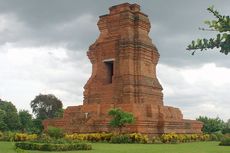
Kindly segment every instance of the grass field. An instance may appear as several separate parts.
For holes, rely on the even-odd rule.
[[[93,150],[87,151],[69,151],[64,153],[230,153],[230,147],[228,146],[218,146],[218,142],[193,142],[195,143],[174,144],[118,144],[98,143],[94,143],[92,144],[93,148]],[[0,153],[15,153],[14,147],[13,143],[9,142],[0,142]],[[26,153],[61,153],[59,152],[51,152],[31,151],[26,151]]]

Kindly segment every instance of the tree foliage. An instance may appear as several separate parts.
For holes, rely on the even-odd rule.
[[[230,134],[230,119],[228,119],[224,126],[223,130],[222,128],[222,133],[225,134],[227,133]]]
[[[204,125],[203,126],[202,131],[205,133],[212,133],[220,131],[223,129],[225,124],[223,120],[222,121],[219,117],[213,118],[209,118],[206,116],[199,116],[199,118],[195,119],[202,122],[203,122]]]
[[[30,128],[30,132],[33,133],[37,134],[41,134],[43,130],[42,120],[40,119],[32,119],[32,127]]]
[[[187,50],[193,50],[192,55],[194,55],[195,51],[200,49],[202,51],[204,50],[217,48],[220,49],[220,52],[225,54],[227,55],[230,51],[230,17],[221,15],[216,9],[215,11],[213,6],[210,7],[206,9],[215,16],[216,20],[209,21],[205,21],[205,25],[206,23],[208,25],[210,29],[207,29],[201,28],[201,30],[205,30],[214,31],[218,33],[215,38],[205,39],[207,38],[200,39],[195,40],[197,41],[192,41],[190,45],[188,45]]]
[[[55,112],[54,117],[57,118],[62,118],[64,113],[64,109],[60,108],[62,109],[59,109]]]
[[[20,127],[19,117],[18,116],[16,107],[10,102],[0,100],[0,109],[4,111],[5,113],[5,117],[4,115],[3,120],[6,126],[6,130],[12,130],[10,131],[18,130]]]
[[[5,123],[4,119],[6,116],[6,115],[5,111],[0,109],[0,131],[5,131],[7,129],[7,125]]]
[[[19,111],[19,118],[21,126],[21,129],[23,132],[28,131],[26,132],[30,131],[32,126],[33,126],[32,123],[32,115],[26,110],[23,110]]]
[[[119,133],[121,132],[123,127],[127,124],[132,124],[135,120],[133,114],[128,112],[125,112],[118,108],[113,108],[115,109],[111,109],[108,113],[111,117],[112,115],[112,118],[109,124],[113,127],[117,128],[119,129]]]
[[[61,101],[53,95],[51,94],[45,95],[39,94],[41,95],[36,96],[34,100],[32,100],[30,104],[33,112],[36,115],[37,119],[43,119],[52,118],[56,117],[57,114],[63,106]]]

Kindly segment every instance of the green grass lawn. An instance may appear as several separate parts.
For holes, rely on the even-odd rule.
[[[228,146],[218,146],[219,142],[193,142],[195,143],[174,144],[118,144],[98,143],[94,143],[92,144],[93,148],[93,150],[87,151],[69,151],[65,153],[230,153],[230,147]],[[13,143],[9,142],[0,142],[0,153],[15,153],[14,147]],[[25,151],[28,153],[61,153],[59,152],[51,152],[31,151]]]

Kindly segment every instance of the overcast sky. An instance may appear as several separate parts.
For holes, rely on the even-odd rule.
[[[182,110],[185,118],[194,119],[200,115],[206,115],[210,117],[214,117],[218,116],[226,121],[230,116],[230,55],[227,56],[215,51],[198,52],[193,57],[185,48],[193,39],[212,36],[216,34],[197,30],[200,27],[205,27],[202,21],[215,18],[205,9],[213,4],[222,14],[230,15],[230,0],[173,0],[175,1],[161,0],[125,1],[119,0],[115,1],[103,0],[0,0],[0,99],[13,102],[18,109],[31,109],[29,104],[39,93],[46,94],[53,94],[63,101],[64,106],[77,105],[82,104],[83,96],[83,87],[91,73],[91,65],[86,55],[89,46],[95,41],[99,34],[97,26],[98,16],[107,14],[109,7],[123,2],[138,3],[141,7],[142,11],[148,15],[151,22],[151,26],[150,36],[157,47],[161,56],[157,69],[157,75],[164,89],[164,103],[167,105],[178,107]]]

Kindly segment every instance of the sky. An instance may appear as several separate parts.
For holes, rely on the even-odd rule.
[[[99,34],[97,23],[100,15],[108,14],[108,8],[114,5],[126,2],[140,4],[142,12],[148,15],[151,22],[151,30],[149,34],[157,48],[160,54],[160,60],[157,66],[157,75],[164,89],[164,104],[180,108],[185,118],[194,119],[200,116],[219,117],[225,120],[230,119],[230,57],[220,53],[216,50],[210,50],[202,52],[198,52],[193,56],[186,49],[187,45],[194,39],[199,38],[215,36],[216,32],[199,31],[199,27],[207,27],[203,24],[204,20],[215,19],[206,9],[213,4],[223,15],[230,15],[230,1],[226,0],[176,0],[172,1],[162,0],[144,0],[140,1],[136,0],[129,1],[117,0],[115,1],[103,0],[0,0],[0,99],[10,101],[20,110],[26,109],[31,111],[30,102],[39,94],[53,94],[63,102],[64,107],[82,104],[83,98],[83,87],[91,74],[91,64],[86,55],[89,46],[95,41]]]

